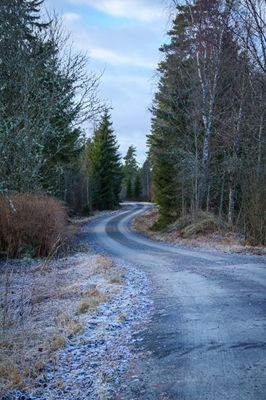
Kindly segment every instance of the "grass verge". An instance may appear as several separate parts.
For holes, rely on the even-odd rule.
[[[0,398],[11,390],[22,390],[29,393],[45,370],[48,361],[56,366],[58,353],[68,342],[70,338],[82,331],[86,325],[86,321],[89,314],[96,312],[100,304],[109,300],[116,291],[115,279],[123,279],[123,271],[118,269],[111,260],[100,255],[80,255],[59,260],[47,261],[19,261],[3,264],[0,269]]]
[[[221,251],[232,251],[238,253],[251,253],[261,255],[266,255],[266,248],[261,246],[253,246],[245,240],[244,236],[239,232],[232,232],[225,222],[214,215],[210,213],[206,213],[202,212],[197,215],[187,215],[180,218],[162,231],[152,231],[151,229],[154,224],[159,218],[159,208],[155,208],[137,217],[134,222],[134,228],[143,234],[153,239],[158,241],[184,245],[194,247],[200,247],[206,249],[215,249]]]

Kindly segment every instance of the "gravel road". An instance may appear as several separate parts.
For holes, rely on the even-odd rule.
[[[108,256],[115,257],[145,272],[156,288],[152,293],[154,312],[151,322],[135,335],[135,341],[131,345],[131,350],[140,357],[134,360],[117,391],[116,399],[123,400],[173,399],[188,400],[266,400],[266,257],[260,256],[240,255],[188,248],[155,242],[138,234],[132,229],[131,224],[134,218],[151,207],[149,204],[135,203],[132,207],[114,215],[97,220],[90,225],[89,241]]]

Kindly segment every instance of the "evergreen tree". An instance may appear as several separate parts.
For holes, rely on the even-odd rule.
[[[133,195],[135,199],[136,197],[136,199],[140,197],[142,193],[142,187],[140,175],[140,172],[138,171],[135,177],[134,182],[134,188]]]
[[[36,72],[42,56],[38,51],[39,43],[39,35],[47,28],[47,24],[40,23],[40,7],[44,1],[28,0],[2,0],[0,7],[0,58],[1,62],[0,81],[0,156],[1,186],[3,190],[13,190],[27,191],[32,189],[36,184],[42,150],[42,144],[41,140],[43,132],[36,121],[36,110],[43,97],[40,91]]]
[[[126,197],[127,199],[131,199],[133,196],[132,186],[132,182],[131,178],[128,178],[126,186]]]
[[[151,169],[151,165],[149,160],[147,158],[140,170],[140,174],[142,185],[142,194],[146,201],[151,201],[152,193],[152,188]]]
[[[160,206],[161,218],[157,227],[177,216],[181,213],[211,210],[226,216],[230,226],[241,220],[247,233],[251,232],[262,242],[266,242],[265,208],[263,178],[266,170],[265,143],[265,100],[265,50],[266,25],[262,18],[263,12],[262,3],[251,0],[241,2],[216,0],[211,1],[193,0],[182,5],[177,3],[176,14],[172,28],[169,32],[170,41],[161,48],[164,58],[158,67],[158,88],[151,108],[152,116],[152,131],[148,137],[149,153],[155,190],[154,198]]]
[[[46,23],[42,21],[40,16],[43,0],[2,0],[0,7],[0,59],[1,63],[0,82],[0,170],[1,177],[0,191],[11,191],[30,192],[41,186],[49,193],[55,194],[65,199],[70,186],[66,179],[70,172],[77,169],[82,147],[80,140],[81,134],[80,123],[93,117],[102,107],[96,95],[98,84],[98,78],[92,73],[88,75],[85,71],[88,65],[88,58],[82,54],[72,55],[66,39],[62,36],[61,27],[56,18]]]
[[[123,182],[126,187],[126,198],[130,200],[133,196],[134,180],[137,173],[138,168],[136,158],[136,149],[137,148],[132,145],[128,148],[128,150],[125,157],[124,156],[125,163],[123,166]]]
[[[182,49],[186,49],[188,40],[184,37],[183,28],[185,31],[187,24],[186,15],[181,12],[176,19],[173,28],[169,33],[172,40],[171,43],[163,46],[160,51],[165,54],[165,59],[159,64],[158,69],[159,76],[158,91],[156,92],[153,104],[150,110],[152,114],[152,130],[147,141],[149,148],[149,159],[152,169],[152,179],[155,189],[154,200],[160,207],[160,225],[164,225],[181,214],[183,192],[182,187],[178,182],[182,182],[182,169],[181,164],[187,164],[189,161],[188,153],[192,153],[195,148],[194,134],[190,119],[187,115],[187,111],[191,109],[191,103],[189,85],[189,72],[194,73],[193,64],[188,54],[183,54]],[[184,76],[183,69],[187,71]]]
[[[160,49],[164,55],[164,60],[158,65],[159,81],[158,88],[151,110],[153,117],[152,131],[147,141],[150,147],[150,158],[154,172],[155,196],[162,198],[159,192],[163,190],[160,182],[157,186],[156,179],[160,176],[164,177],[164,172],[158,170],[165,167],[167,162],[172,171],[168,178],[172,177],[176,189],[172,192],[173,196],[172,203],[175,211],[184,213],[188,210],[195,211],[219,207],[219,182],[223,188],[222,182],[225,175],[225,164],[220,164],[224,167],[217,168],[217,164],[225,154],[225,148],[222,149],[221,140],[224,131],[236,132],[236,122],[239,116],[240,106],[236,94],[241,87],[244,71],[241,67],[244,61],[234,38],[230,24],[230,7],[217,0],[210,2],[197,0],[183,6],[178,6],[172,29],[169,31],[170,41]],[[232,154],[232,150],[227,142],[228,149]]]
[[[92,194],[94,208],[105,209],[112,209],[119,204],[119,195],[121,190],[122,178],[122,170],[121,157],[118,152],[119,146],[118,146],[110,118],[112,118],[106,109],[103,115],[101,121],[97,130],[95,131],[89,151],[89,158],[90,156],[93,172],[93,178],[95,186],[94,191]]]

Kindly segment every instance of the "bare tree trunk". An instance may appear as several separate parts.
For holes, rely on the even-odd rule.
[[[193,29],[191,34],[194,38],[196,42],[196,60],[198,77],[201,89],[201,101],[202,119],[204,130],[202,156],[202,161],[203,179],[201,185],[199,204],[201,209],[205,203],[207,207],[208,200],[209,174],[210,142],[213,122],[214,120],[214,108],[215,104],[218,80],[220,71],[221,61],[222,47],[225,30],[226,21],[218,26],[216,31],[217,35],[217,39],[212,44],[209,37],[204,38],[204,27],[201,26],[207,22],[202,19],[209,17],[204,14],[199,16],[200,20],[195,21],[194,12],[188,1],[187,2],[190,9],[190,15]],[[227,18],[229,14],[229,9],[228,14],[224,17]]]
[[[224,175],[223,177],[221,189],[220,201],[219,210],[219,216],[221,219],[223,212],[223,207],[224,191]]]
[[[244,75],[242,84],[241,93],[240,105],[238,114],[237,118],[237,122],[234,140],[233,151],[233,157],[230,170],[229,189],[229,202],[228,221],[229,225],[233,227],[234,219],[235,202],[236,184],[236,179],[238,159],[241,139],[241,125],[243,114],[244,101],[245,95],[245,77]]]

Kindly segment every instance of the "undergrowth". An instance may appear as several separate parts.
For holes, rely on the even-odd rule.
[[[0,199],[0,254],[12,257],[28,256],[31,257],[43,257],[63,251],[71,237],[67,223],[67,215],[66,210],[62,202],[54,198],[46,196],[39,196],[32,194],[13,194],[8,198],[1,196]]]
[[[97,312],[98,305],[107,301],[112,294],[116,292],[116,285],[121,284],[123,271],[119,274],[118,268],[114,266],[111,260],[100,255],[85,256],[55,260],[10,262],[0,265],[0,400],[5,395],[12,397],[14,390],[21,390],[29,394],[40,378],[46,373],[47,363],[54,368],[57,368],[58,351],[66,345],[73,336],[83,330],[89,313]]]
[[[172,224],[169,225],[167,230],[169,231],[174,230],[178,231],[183,238],[186,238],[200,233],[202,234],[216,231],[220,231],[227,228],[227,224],[220,218],[211,213],[207,212],[200,212],[196,214],[188,214],[180,218]]]

